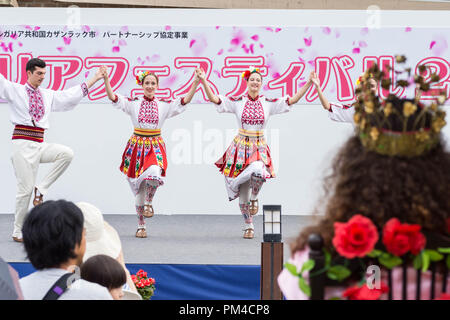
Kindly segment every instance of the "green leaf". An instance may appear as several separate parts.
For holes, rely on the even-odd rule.
[[[423,251],[421,255],[422,257],[422,272],[424,272],[428,270],[430,262],[430,258],[428,254],[424,251]]]
[[[438,252],[446,254],[450,254],[450,248],[438,248],[438,250],[437,248]]]
[[[299,286],[302,292],[309,297],[311,296],[311,288],[307,283],[303,277],[300,277],[299,280]]]
[[[372,258],[376,258],[382,255],[383,252],[379,250],[375,249],[371,251],[368,255],[368,257]]]
[[[422,266],[422,258],[420,253],[419,255],[415,256],[414,260],[413,261],[413,265],[415,269],[419,270]]]
[[[344,280],[346,278],[351,275],[351,271],[347,268],[344,266],[340,265],[331,266],[327,273],[327,275],[330,279],[340,281]]]
[[[402,259],[394,255],[389,254],[387,253],[383,253],[379,258],[379,262],[383,265],[389,269],[391,269],[397,266],[402,264]]]
[[[332,297],[327,300],[342,300],[342,298],[340,297]]]
[[[442,260],[445,257],[436,251],[427,249],[425,251],[429,256],[431,261],[435,262],[438,261]]]
[[[294,265],[289,263],[285,263],[285,267],[291,274],[295,276],[299,276],[298,272],[297,271],[297,267]]]
[[[324,248],[325,262],[325,266],[329,266],[331,263],[331,254],[325,249]]]
[[[450,255],[448,255],[446,259],[446,264],[448,269],[449,268],[450,270]]]
[[[309,271],[313,269],[315,265],[315,261],[311,259],[307,260],[302,266],[302,268],[300,272],[301,274],[305,271]]]

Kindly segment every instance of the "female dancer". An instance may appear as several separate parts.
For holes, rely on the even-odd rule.
[[[199,82],[197,77],[186,96],[172,101],[155,98],[155,93],[158,88],[159,80],[155,74],[147,71],[136,76],[136,81],[144,90],[144,95],[133,100],[114,93],[110,85],[108,75],[105,68],[104,75],[105,87],[109,98],[115,107],[129,114],[135,129],[125,148],[120,169],[126,176],[135,197],[135,205],[139,220],[136,237],[141,238],[147,238],[145,221],[144,217],[150,218],[154,215],[152,201],[158,187],[164,184],[162,177],[166,175],[167,164],[166,147],[161,135],[161,128],[165,120],[184,112],[187,104],[191,101]]]
[[[247,82],[248,94],[240,97],[232,97],[216,96],[206,82],[204,71],[200,69],[196,71],[206,91],[209,100],[216,105],[216,110],[220,113],[234,113],[238,119],[239,132],[222,157],[215,164],[224,176],[229,199],[231,201],[239,197],[239,207],[245,221],[244,232],[244,239],[250,239],[254,238],[253,216],[258,212],[258,202],[257,197],[262,185],[267,179],[275,177],[270,151],[264,137],[263,131],[270,116],[290,111],[292,105],[298,102],[312,84],[311,79],[292,97],[284,97],[280,99],[269,99],[259,95],[262,84],[262,76],[258,68],[251,67],[242,75]]]

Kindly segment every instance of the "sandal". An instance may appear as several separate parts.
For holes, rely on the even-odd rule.
[[[143,215],[145,218],[149,218],[153,217],[154,213],[154,210],[151,204],[148,204],[144,205],[144,208]]]
[[[37,195],[38,189],[35,187],[34,191],[35,195],[33,202],[33,205],[36,206],[42,203],[43,201],[43,196],[41,193],[39,196]]]
[[[138,228],[135,236],[138,238],[147,238],[147,236],[146,229],[144,228]]]
[[[259,208],[258,204],[258,200],[257,199],[255,200],[250,200],[249,212],[252,216],[257,214]]]
[[[254,229],[246,229],[244,232],[243,238],[246,239],[253,239],[254,237]]]

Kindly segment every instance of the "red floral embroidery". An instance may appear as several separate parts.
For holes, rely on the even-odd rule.
[[[247,100],[246,104],[245,104],[242,116],[241,121],[242,124],[253,125],[263,125],[265,119],[264,114],[264,110],[260,101],[258,100],[253,101],[251,100]]]
[[[27,85],[26,88],[27,93],[29,98],[29,113],[33,120],[37,122],[39,122],[43,117],[45,113],[45,107],[44,107],[42,95],[39,89],[34,90]]]
[[[157,125],[159,121],[158,109],[158,105],[156,101],[154,100],[144,99],[141,104],[138,116],[138,122],[140,123],[144,123],[153,124]]]

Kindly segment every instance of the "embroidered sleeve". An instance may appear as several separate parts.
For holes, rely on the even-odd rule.
[[[340,122],[353,123],[354,107],[351,105],[344,105],[336,103],[330,103],[330,109],[328,113],[329,118],[334,121]]]
[[[291,110],[291,106],[289,103],[289,96],[285,96],[285,97],[277,99],[273,99],[265,98],[265,102],[270,105],[270,115],[273,115],[288,112]]]
[[[132,111],[134,101],[138,100],[138,98],[128,98],[123,96],[119,94],[115,94],[115,99],[116,100],[112,101],[112,105],[116,108],[130,115],[131,115],[131,109]]]
[[[87,86],[84,82],[83,84],[75,86],[71,88],[65,90],[59,91],[53,91],[52,111],[67,111],[71,110],[80,103],[83,97],[88,94]]]
[[[168,110],[167,114],[167,118],[170,118],[175,116],[178,115],[186,110],[187,106],[184,102],[184,98],[178,98],[175,100],[168,100],[162,99],[159,101],[167,105]]]
[[[0,72],[0,98],[9,102],[17,99],[17,89],[22,86],[22,85],[8,81]]]
[[[236,106],[243,100],[243,96],[237,97],[227,97],[219,95],[219,103],[215,105],[217,112],[222,113],[235,113],[237,109]]]

